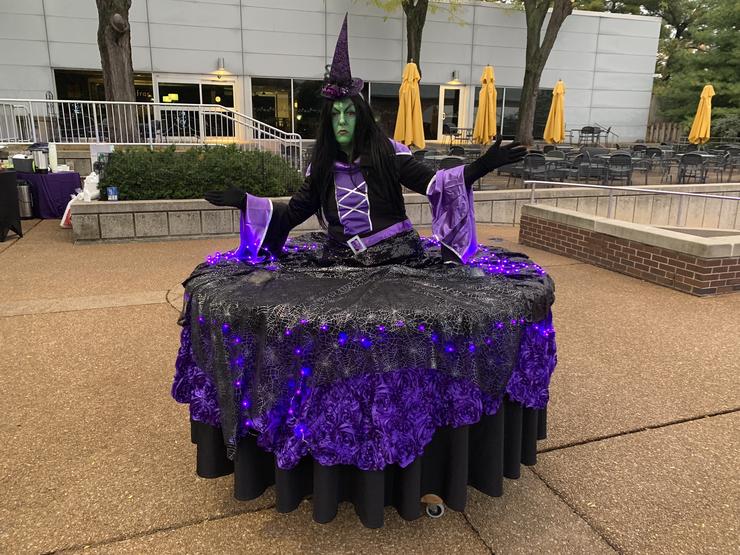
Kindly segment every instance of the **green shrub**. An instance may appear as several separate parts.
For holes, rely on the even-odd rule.
[[[726,137],[734,139],[740,136],[740,109],[724,108],[719,108],[714,110],[712,115],[711,130],[712,136],[717,138]]]
[[[118,186],[120,200],[186,199],[202,198],[206,191],[224,189],[233,186],[242,188],[257,196],[288,196],[297,189],[302,181],[301,175],[279,156],[268,152],[242,150],[235,145],[199,147],[176,153],[174,146],[165,149],[131,148],[112,153],[105,167],[100,184],[101,195],[104,199],[107,186]]]

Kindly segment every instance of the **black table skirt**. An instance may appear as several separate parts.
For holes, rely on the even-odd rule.
[[[536,464],[536,441],[546,437],[546,410],[527,409],[507,399],[496,415],[486,416],[477,424],[458,428],[440,428],[422,455],[404,469],[392,464],[381,471],[363,471],[348,465],[322,466],[307,456],[292,470],[278,469],[274,456],[258,447],[254,436],[245,437],[240,441],[234,461],[227,459],[221,429],[191,420],[191,441],[197,445],[197,475],[206,478],[215,478],[234,473],[234,496],[241,501],[259,498],[269,486],[275,486],[277,511],[285,513],[295,510],[304,498],[311,496],[313,504],[313,517],[316,522],[328,523],[337,515],[339,502],[350,501],[364,526],[371,528],[383,527],[384,506],[394,506],[403,519],[412,520],[421,516],[423,509],[419,499],[426,494],[436,494],[444,500],[446,507],[462,512],[466,505],[468,484],[489,496],[501,496],[503,492],[503,478],[517,479],[520,475],[520,464],[532,465]]]

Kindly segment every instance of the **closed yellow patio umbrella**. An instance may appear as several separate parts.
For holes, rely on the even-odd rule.
[[[399,106],[394,135],[394,139],[408,146],[415,145],[422,150],[425,145],[419,86],[420,75],[416,63],[410,62],[405,66],[401,86],[399,90]]]
[[[698,108],[688,138],[692,144],[704,144],[710,139],[711,115],[711,109],[712,97],[716,94],[712,85],[705,85],[702,91]]]
[[[552,94],[552,101],[544,132],[544,138],[547,143],[560,143],[564,141],[565,134],[564,100],[565,88],[562,80],[558,80]]]
[[[482,87],[479,96],[478,108],[475,121],[473,133],[473,143],[488,144],[496,135],[496,108],[497,94],[495,86],[494,69],[490,65],[485,67],[480,80]]]

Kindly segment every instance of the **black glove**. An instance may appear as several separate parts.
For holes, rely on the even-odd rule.
[[[494,144],[480,157],[465,167],[464,174],[466,186],[470,186],[491,171],[497,168],[518,162],[526,155],[527,151],[526,147],[520,145],[520,143],[514,142],[501,147],[501,136],[499,136]]]
[[[205,192],[204,199],[217,206],[229,206],[240,209],[244,209],[244,205],[246,193],[247,192],[240,189],[234,188],[230,188],[226,190],[214,191]]]

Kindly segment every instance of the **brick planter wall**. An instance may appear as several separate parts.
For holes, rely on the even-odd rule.
[[[519,241],[524,244],[576,259],[647,281],[699,296],[722,294],[740,291],[740,256],[704,257],[598,231],[530,214],[522,213]]]

